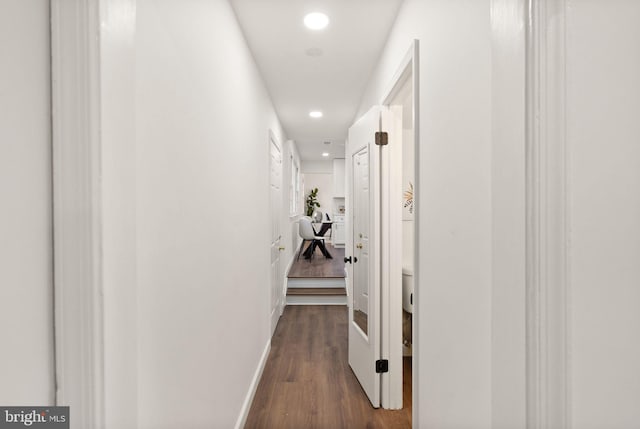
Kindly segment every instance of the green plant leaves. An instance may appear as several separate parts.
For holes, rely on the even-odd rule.
[[[309,194],[306,199],[306,214],[307,216],[311,216],[316,207],[320,207],[320,203],[317,200],[318,188],[313,188],[315,189],[310,190]]]

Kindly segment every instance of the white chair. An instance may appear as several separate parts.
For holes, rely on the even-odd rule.
[[[297,261],[303,252],[305,242],[309,241],[311,245],[306,249],[309,253],[309,259],[312,259],[316,246],[319,246],[324,256],[331,259],[331,255],[328,253],[324,244],[324,237],[317,235],[312,225],[312,218],[305,216],[299,219],[299,235],[303,240],[298,254]]]

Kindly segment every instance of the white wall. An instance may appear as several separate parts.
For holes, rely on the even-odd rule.
[[[577,429],[604,428],[619,429],[640,427],[640,310],[640,151],[640,32],[640,2],[619,0],[604,2],[570,0],[567,5],[567,94],[566,98],[567,124],[566,130],[569,160],[568,179],[570,234],[569,264],[570,268],[569,340],[570,366],[570,396],[572,427]]]
[[[136,154],[135,62],[136,0],[109,0],[102,2],[101,15],[101,108],[101,126],[102,230],[102,266],[104,297],[104,343],[105,423],[108,428],[138,429],[138,390],[137,377],[138,333],[137,329],[138,289],[136,274]]]
[[[49,2],[45,0],[28,1],[18,0],[5,0],[0,3],[0,55],[2,59],[0,70],[0,194],[2,198],[2,213],[0,224],[0,336],[2,343],[0,358],[0,405],[54,404],[53,353],[53,318],[51,181],[50,70]]]
[[[304,195],[305,201],[311,190],[318,187],[317,199],[320,205],[319,210],[332,216],[333,208],[333,174],[304,173]],[[305,205],[305,211],[306,209],[306,203]]]
[[[414,342],[419,354],[417,381],[421,390],[413,408],[418,412],[417,427],[481,429],[491,427],[491,126],[490,119],[491,59],[489,2],[472,0],[405,0],[359,110],[361,115],[372,105],[381,102],[385,90],[390,88],[392,77],[414,39],[420,39],[420,142],[417,152],[420,168],[417,192],[420,255],[416,265],[420,270],[416,289],[419,336]]]
[[[304,173],[325,174],[333,174],[333,164],[331,160],[323,161],[310,161],[306,160],[302,162],[301,168]]]
[[[491,0],[492,80],[492,237],[492,278],[492,429],[526,429],[526,346],[525,219],[525,49],[525,0]]]
[[[270,340],[269,298],[268,131],[271,127],[280,144],[286,141],[263,83],[227,1],[142,0],[138,2],[137,57],[138,244],[139,318],[139,401],[140,429],[234,427],[262,354]]]
[[[322,213],[327,213],[331,216],[333,213],[333,196],[334,192],[333,175],[333,163],[330,159],[329,161],[303,161],[301,168],[304,178],[303,201],[303,207],[306,215],[306,198],[312,189],[318,188],[318,201],[321,205],[319,209]]]

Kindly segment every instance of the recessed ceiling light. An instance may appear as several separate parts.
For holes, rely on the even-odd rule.
[[[329,153],[327,152],[323,152],[322,155],[324,157],[328,157],[329,155]]]
[[[319,118],[323,117],[323,113],[320,111],[311,111],[309,114],[310,117],[315,118]]]
[[[325,14],[317,12],[307,14],[304,18],[304,22],[307,28],[314,30],[319,30],[325,28],[329,22],[329,18]]]

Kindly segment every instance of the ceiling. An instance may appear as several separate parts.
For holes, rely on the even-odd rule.
[[[379,57],[402,0],[230,0],[254,57],[263,76],[278,115],[288,138],[296,141],[302,160],[320,160],[344,157],[344,145],[349,127],[353,122],[362,94]],[[311,12],[321,12],[327,14],[331,23],[323,30],[310,30],[302,23],[305,15]],[[325,115],[320,119],[309,118],[309,112],[313,110],[320,110]],[[322,157],[322,152],[329,152],[329,157]]]

